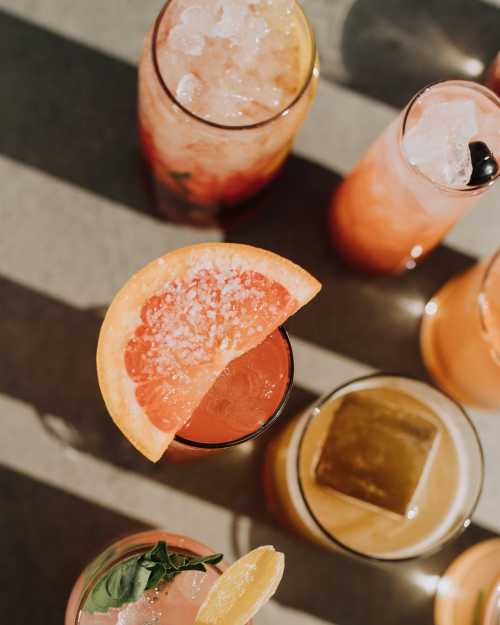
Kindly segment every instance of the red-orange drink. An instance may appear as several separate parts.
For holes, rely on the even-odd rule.
[[[422,356],[429,371],[437,383],[452,396],[464,403],[475,405],[487,409],[500,408],[500,250],[490,259],[477,264],[472,268],[451,280],[427,303],[421,329],[421,342]]]
[[[221,207],[234,204],[254,194],[276,174],[291,148],[294,136],[307,114],[315,92],[318,74],[314,36],[300,5],[293,0],[168,0],[145,42],[139,66],[139,132],[142,151],[152,173],[158,209],[170,218],[204,224],[210,224]],[[181,202],[166,195],[167,190],[175,195]]]
[[[214,385],[203,399],[190,420],[179,432],[163,457],[176,463],[242,443],[258,436],[271,426],[285,405],[292,384],[293,372],[292,351],[284,328],[274,332],[258,346],[231,362],[217,379]]]
[[[399,272],[412,267],[442,239],[448,231],[471,207],[476,200],[498,177],[498,161],[500,157],[500,142],[498,134],[500,123],[500,101],[494,93],[476,83],[461,81],[448,81],[431,86],[417,94],[397,119],[393,121],[369,149],[350,175],[342,183],[332,198],[330,218],[331,236],[340,255],[349,264],[370,272]],[[490,155],[489,176],[478,176],[483,160],[473,157],[471,145],[481,142]]]

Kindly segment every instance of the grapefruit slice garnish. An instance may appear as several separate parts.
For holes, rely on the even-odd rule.
[[[217,579],[200,607],[195,620],[195,625],[246,625],[263,606],[274,594],[282,578],[284,571],[284,554],[276,551],[273,546],[263,546],[255,549],[243,556],[233,564]]]
[[[108,410],[116,424],[136,448],[153,462],[160,458],[177,432],[189,419],[195,409],[228,363],[256,346],[319,291],[320,285],[310,274],[290,261],[268,251],[244,245],[225,243],[206,243],[179,249],[153,261],[133,276],[116,295],[108,310],[100,332],[97,353],[97,369],[100,388]]]

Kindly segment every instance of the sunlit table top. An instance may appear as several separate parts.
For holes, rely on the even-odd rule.
[[[87,560],[111,540],[135,529],[156,526],[193,536],[233,558],[253,545],[272,543],[287,553],[287,573],[275,599],[258,616],[257,623],[365,625],[386,624],[431,625],[432,599],[438,578],[455,555],[469,545],[500,532],[500,415],[470,410],[486,453],[485,487],[471,527],[453,544],[434,556],[416,563],[377,568],[306,545],[277,527],[266,510],[259,478],[263,441],[189,466],[151,465],[134,451],[109,422],[97,389],[94,363],[95,343],[103,311],[125,278],[149,260],[179,246],[206,240],[232,240],[268,247],[303,264],[325,284],[320,297],[289,323],[296,363],[296,387],[284,420],[322,393],[351,378],[376,369],[426,377],[418,352],[418,326],[424,303],[447,278],[500,244],[500,185],[490,192],[418,269],[398,278],[366,278],[340,268],[325,236],[324,211],[332,188],[415,90],[433,79],[464,76],[493,56],[500,31],[500,12],[497,0],[456,0],[396,3],[389,0],[306,0],[306,8],[318,30],[324,75],[314,109],[303,128],[283,175],[257,204],[253,216],[225,233],[215,230],[201,231],[160,221],[149,211],[139,174],[135,134],[136,61],[143,37],[162,0],[139,1],[0,0],[0,121],[0,418],[0,503],[2,612],[10,625],[30,623],[60,624],[71,583]]]

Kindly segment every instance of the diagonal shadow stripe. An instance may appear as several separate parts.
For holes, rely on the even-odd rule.
[[[109,510],[4,468],[0,467],[1,512],[0,517],[0,550],[5,564],[0,571],[0,586],[2,590],[2,609],[7,616],[4,622],[13,625],[24,625],[38,620],[46,625],[59,625],[63,623],[65,606],[71,587],[85,565],[111,542],[127,534],[148,529],[142,524]],[[34,614],[39,615],[34,621]]]
[[[0,10],[0,53],[3,63],[0,79],[0,89],[3,96],[0,100],[0,153],[137,210],[147,210],[148,203],[141,181],[136,138],[136,68],[132,65],[62,37]]]
[[[488,3],[477,0],[420,0],[416,2],[402,2],[398,0],[338,0],[334,3],[327,0],[304,0],[305,9],[310,12],[318,34],[322,75],[345,85],[354,90],[398,108],[403,107],[417,91],[429,83],[449,79],[483,80],[486,69],[498,50],[500,26],[500,10]]]

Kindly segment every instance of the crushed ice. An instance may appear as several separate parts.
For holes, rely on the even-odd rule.
[[[192,104],[195,98],[200,96],[202,91],[202,82],[193,74],[190,73],[183,76],[182,77],[177,85],[176,94],[177,99],[183,104],[187,105]]]
[[[478,132],[475,103],[468,100],[456,100],[449,102],[441,102],[429,105],[423,112],[421,117],[405,136],[404,141],[404,148],[411,163],[419,168],[423,173],[436,182],[455,188],[460,188],[468,185],[472,172],[472,164],[468,144]]]
[[[169,45],[174,49],[185,54],[196,56],[200,56],[205,46],[205,40],[204,36],[186,24],[182,23],[175,26],[170,32],[168,39]]]

